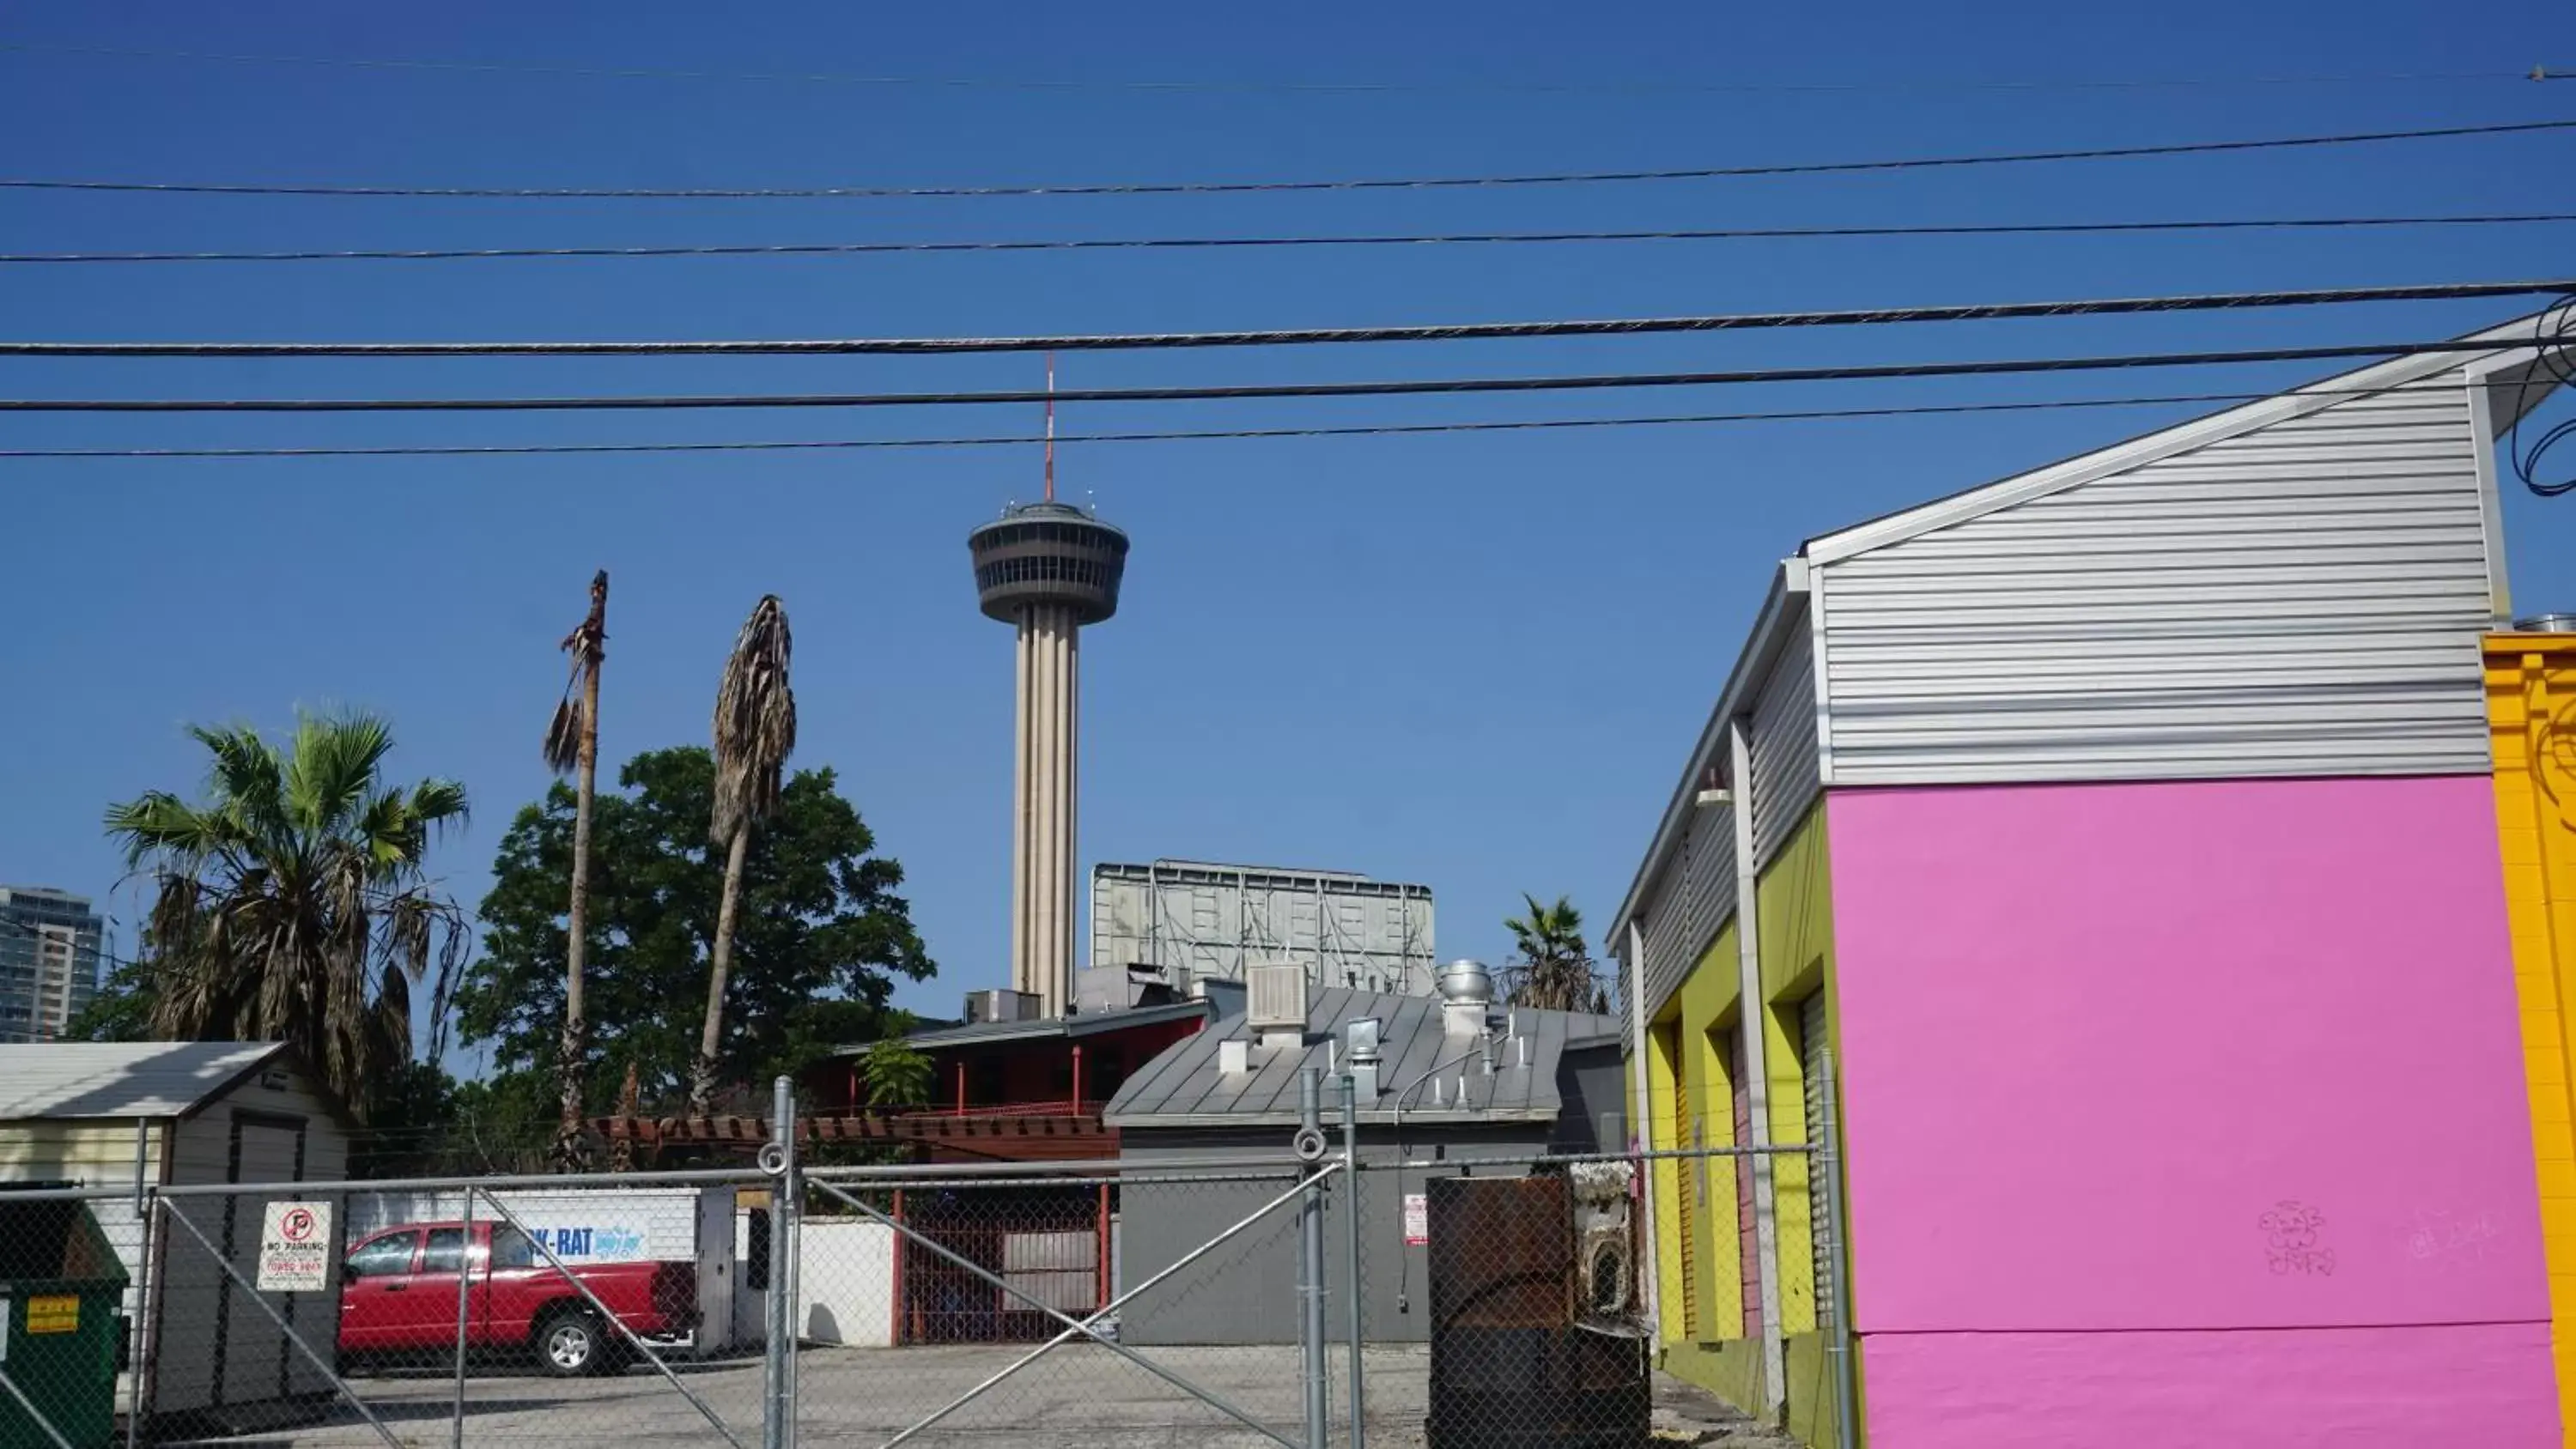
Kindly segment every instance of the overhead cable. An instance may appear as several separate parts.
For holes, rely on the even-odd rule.
[[[0,264],[205,263],[611,259],[1148,250],[1275,249],[1347,247],[1922,237],[1977,237],[2411,228],[2551,224],[2576,221],[2576,212],[2314,218],[2199,219],[2077,223],[1924,224],[1603,231],[1232,237],[831,242],[819,243],[226,251],[61,252],[0,253]]]
[[[2083,372],[2156,367],[2449,354],[2482,354],[2551,347],[2554,343],[2529,341],[2457,340],[2025,359],[1999,359],[1635,374],[1573,375],[965,392],[669,395],[441,398],[65,399],[0,398],[0,413],[269,413],[639,411],[1010,405],[1195,401],[1563,391]]]
[[[2216,392],[2167,395],[1802,410],[1404,424],[1056,434],[1058,444],[1121,444],[1196,441],[1300,439],[1572,430],[2058,411],[2260,401],[2276,393]],[[0,449],[0,459],[214,459],[382,457],[457,457],[901,450],[1043,445],[1044,434],[952,437],[620,443],[278,447]],[[2301,395],[2377,396],[2412,391],[2456,392],[2456,386],[2367,389],[2309,389]]]
[[[0,179],[0,189],[285,196],[523,200],[754,200],[1213,194],[1509,187],[1679,181],[1862,173],[2248,152],[2576,130],[2576,119],[2550,120],[2284,137],[1869,160],[1711,167],[1430,177],[1204,182],[734,188],[585,188],[353,185],[318,183],[177,182],[18,177]]]
[[[5,43],[0,52],[113,58],[555,78],[782,83],[947,89],[1091,92],[1617,94],[1774,94],[1897,91],[2058,91],[2258,87],[2562,79],[2541,66],[2530,72],[2486,70],[2163,77],[1937,78],[1916,76],[1823,82],[1694,82],[1635,80],[1548,82],[1476,81],[1432,82],[1215,79],[1085,79],[919,75],[809,70],[724,70],[215,52],[43,43]]]
[[[1119,351],[1254,346],[1465,341],[1723,332],[1830,326],[1904,324],[2237,310],[2358,303],[2576,294],[2576,280],[2532,280],[2258,291],[2227,293],[1629,318],[1157,333],[915,338],[366,342],[0,341],[0,357],[210,358],[539,356],[544,355],[900,355]]]

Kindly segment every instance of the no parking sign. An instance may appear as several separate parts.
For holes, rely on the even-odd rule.
[[[269,1203],[265,1210],[256,1286],[263,1292],[326,1292],[331,1264],[331,1205],[327,1203],[287,1203]]]

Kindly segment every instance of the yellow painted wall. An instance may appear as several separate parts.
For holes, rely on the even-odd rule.
[[[2567,1443],[2576,1447],[2576,1094],[2576,1045],[2567,1028],[2576,1015],[2576,635],[2501,634],[2486,641],[2486,687],[2493,746],[2501,854],[2512,935],[2552,1308],[2554,1353]]]
[[[1733,1163],[1711,1161],[1703,1209],[1681,1224],[1680,1164],[1667,1164],[1655,1175],[1665,1369],[1759,1415],[1764,1397],[1759,1339],[1744,1338]],[[1775,1143],[1794,1144],[1805,1139],[1804,1099],[1796,1036],[1800,1002],[1832,981],[1831,907],[1823,803],[1819,800],[1759,880],[1756,897],[1771,1136]],[[1695,1123],[1706,1146],[1732,1145],[1731,1084],[1711,1034],[1737,1031],[1741,1006],[1737,930],[1732,920],[1656,1018],[1653,1141],[1657,1147],[1689,1146]],[[1811,1445],[1832,1442],[1834,1408],[1823,1335],[1817,1332],[1808,1169],[1803,1158],[1782,1156],[1773,1168],[1790,1432]],[[1678,1233],[1695,1233],[1690,1260],[1696,1334],[1685,1337],[1675,1293],[1684,1263]]]

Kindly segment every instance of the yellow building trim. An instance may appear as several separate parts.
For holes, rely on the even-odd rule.
[[[1760,1341],[1747,1336],[1734,1161],[1710,1160],[1705,1194],[1677,1180],[1686,1163],[1654,1173],[1664,1369],[1758,1413],[1764,1399]],[[1801,1144],[1807,1137],[1805,1087],[1799,1051],[1799,1008],[1807,997],[1830,988],[1833,967],[1832,922],[1824,803],[1818,801],[1759,877],[1754,897],[1760,943],[1758,1018],[1764,1031],[1769,1135],[1776,1144]],[[1667,1003],[1650,1035],[1651,1139],[1658,1147],[1733,1146],[1733,1088],[1725,1045],[1742,1031],[1741,970],[1736,923],[1730,919]],[[1788,1341],[1787,1413],[1791,1429],[1811,1443],[1829,1442],[1833,1411],[1815,1308],[1813,1209],[1805,1158],[1784,1154],[1772,1162],[1782,1330]],[[1687,1338],[1677,1300],[1687,1293],[1691,1304]],[[1828,996],[1828,1038],[1836,1030]]]
[[[2576,875],[2576,635],[2499,634],[2485,642],[2485,682],[2493,753],[2500,854],[2512,939],[2552,1313],[2552,1333],[2566,1443],[2576,1447],[2576,1084],[2576,1053],[2572,1053],[2566,1025],[2576,1010]]]

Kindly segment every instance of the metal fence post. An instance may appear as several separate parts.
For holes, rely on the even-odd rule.
[[[769,1210],[767,1297],[763,1307],[765,1323],[763,1449],[787,1449],[786,1382],[788,1315],[786,1271],[787,1243],[784,1227],[785,1180],[792,1101],[790,1079],[782,1075],[773,1082],[772,1139],[761,1166],[772,1171]]]
[[[1320,1183],[1308,1186],[1300,1205],[1299,1287],[1303,1312],[1302,1339],[1306,1397],[1305,1408],[1306,1442],[1310,1449],[1324,1449],[1327,1442],[1328,1392],[1326,1365],[1326,1308],[1323,1283],[1323,1201]],[[1320,1110],[1322,1068],[1308,1065],[1299,1072],[1299,1156],[1304,1157],[1310,1142],[1319,1157],[1323,1146]]]
[[[1343,1184],[1349,1198],[1346,1216],[1348,1343],[1348,1390],[1350,1406],[1349,1449],[1365,1449],[1363,1347],[1365,1329],[1362,1225],[1361,1220],[1364,1181],[1359,1166],[1357,1078],[1347,1072],[1341,1079],[1344,1090],[1342,1114]]]
[[[476,1192],[470,1186],[465,1194],[461,1220],[463,1225],[456,1307],[457,1313],[453,1392],[452,1449],[463,1449],[465,1415],[470,1289],[475,1261],[474,1246],[474,1211]]]
[[[135,1199],[137,1220],[141,1235],[134,1318],[128,1331],[128,1405],[125,1439],[127,1449],[139,1449],[146,1370],[157,1354],[157,1338],[152,1316],[156,1306],[152,1289],[158,1258],[156,1247],[158,1201],[139,1185]]]
[[[1845,1204],[1839,1154],[1838,1097],[1833,1054],[1829,1046],[1821,1050],[1821,1153],[1811,1169],[1811,1179],[1820,1177],[1825,1190],[1815,1196],[1825,1207],[1829,1240],[1833,1326],[1827,1341],[1832,1360],[1836,1408],[1836,1443],[1839,1449],[1854,1449],[1858,1442],[1854,1355],[1855,1339],[1851,1324]]]
[[[782,1077],[785,1162],[782,1178],[785,1213],[783,1225],[773,1222],[773,1244],[784,1244],[784,1305],[781,1317],[786,1330],[782,1351],[784,1400],[783,1449],[795,1449],[799,1439],[801,1300],[801,1241],[803,1185],[797,1112],[793,1086]]]

